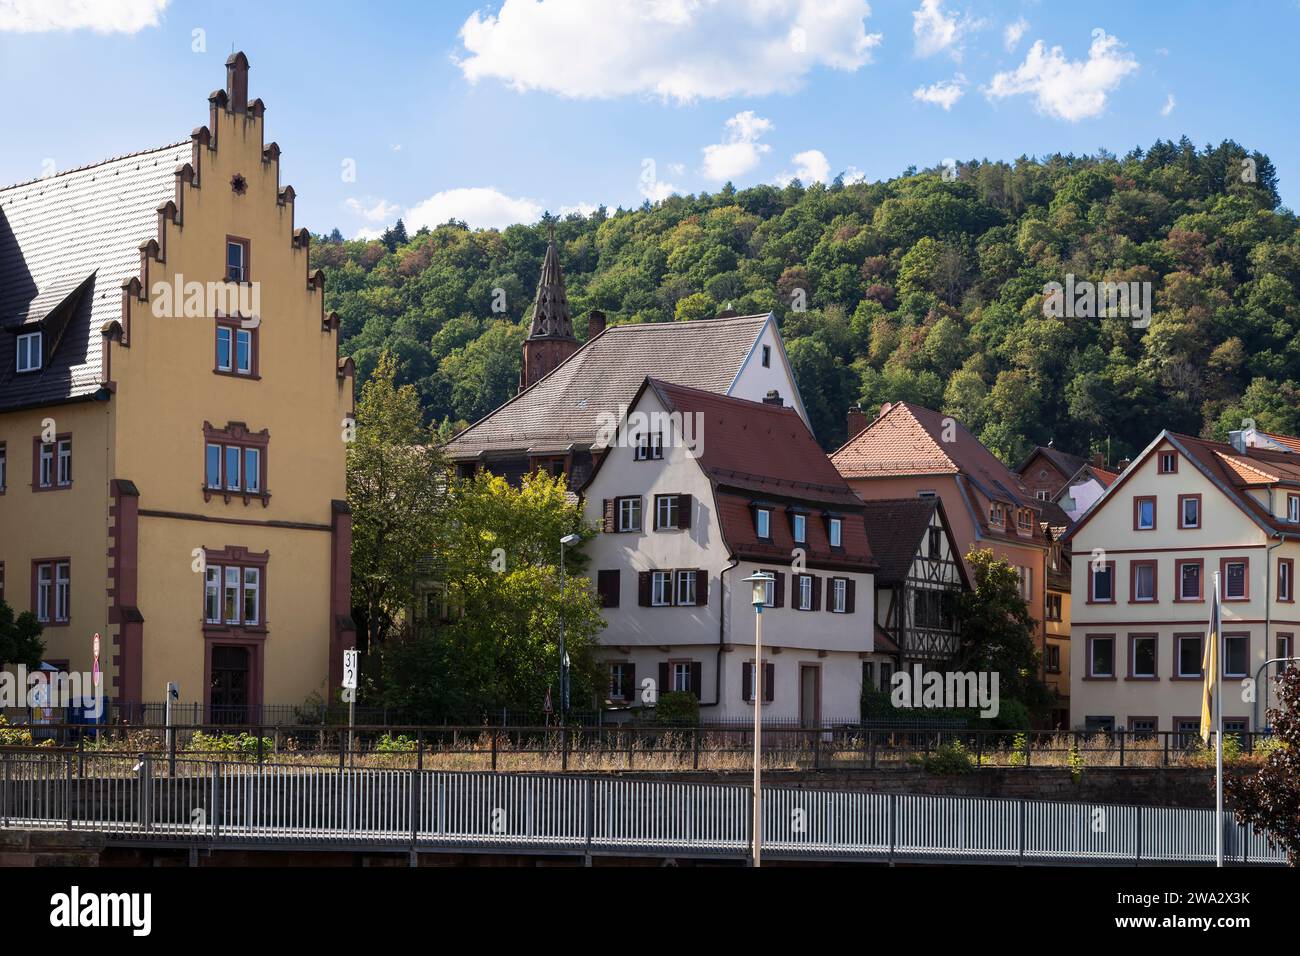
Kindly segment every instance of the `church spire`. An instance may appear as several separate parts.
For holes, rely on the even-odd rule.
[[[521,392],[553,370],[577,350],[578,341],[575,335],[554,233],[554,221],[548,223],[548,243],[537,290],[529,335],[523,344],[523,354],[519,388]]]
[[[570,339],[576,341],[560,263],[554,235],[554,222],[549,222],[548,227],[548,244],[537,289],[529,338]]]

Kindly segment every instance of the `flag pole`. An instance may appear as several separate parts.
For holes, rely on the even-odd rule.
[[[1217,599],[1219,595],[1219,573],[1215,572],[1215,590],[1216,594],[1214,639],[1216,643],[1215,652],[1215,676],[1216,766],[1216,867],[1220,868],[1224,867],[1224,850],[1223,846],[1224,828],[1224,796],[1223,765],[1224,756],[1223,737],[1223,676],[1224,670],[1221,602]]]

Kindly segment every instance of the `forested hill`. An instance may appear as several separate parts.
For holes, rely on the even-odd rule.
[[[729,304],[741,314],[775,310],[818,438],[829,449],[843,440],[845,408],[906,399],[956,415],[1008,462],[1036,442],[1080,453],[1108,448],[1112,461],[1142,448],[1162,428],[1221,437],[1248,414],[1264,429],[1300,434],[1300,230],[1293,212],[1279,207],[1276,174],[1267,157],[1230,142],[1198,151],[1186,138],[1128,154],[960,164],[955,170],[911,171],[889,182],[733,189],[555,221],[571,307],[582,337],[587,309],[602,308],[614,323],[709,318]],[[315,237],[312,259],[327,272],[327,306],[340,314],[344,346],[365,379],[385,348],[400,356],[402,380],[415,383],[429,418],[448,431],[458,422],[475,420],[515,393],[522,341],[546,242],[546,223],[474,232],[455,222],[408,237],[399,223],[381,242]],[[1045,318],[1044,287],[1071,274],[1080,280],[1150,282],[1155,301],[1149,328],[1134,328],[1129,318]]]

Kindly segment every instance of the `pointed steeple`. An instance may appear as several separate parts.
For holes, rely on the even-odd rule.
[[[555,241],[554,226],[552,221],[548,226],[548,244],[537,289],[529,339],[575,339],[562,270]]]

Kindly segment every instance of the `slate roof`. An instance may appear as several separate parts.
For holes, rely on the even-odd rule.
[[[755,560],[789,563],[794,547],[804,547],[809,565],[863,572],[873,570],[875,564],[862,515],[862,502],[834,468],[795,408],[745,400],[647,377],[644,387],[653,388],[668,411],[702,415],[697,431],[700,466],[713,483],[723,538],[734,555]],[[751,506],[756,502],[765,502],[772,510],[770,542],[757,539]],[[807,513],[805,544],[795,545],[789,515],[793,510]],[[830,547],[826,516],[842,517],[842,547]]]
[[[865,502],[864,516],[867,532],[878,567],[876,574],[877,584],[892,584],[906,580],[939,502],[938,497],[926,498],[905,498],[869,500]]]
[[[139,245],[157,236],[157,207],[175,196],[175,168],[191,159],[191,142],[187,141],[109,160],[0,190],[0,410],[93,397],[100,388],[101,326],[121,316],[121,283],[139,273]],[[16,340],[12,327],[42,321],[93,274],[56,347],[41,372],[16,375]]]
[[[620,402],[630,404],[647,375],[721,394],[729,390],[769,317],[765,314],[740,317],[611,326],[589,341],[549,374],[453,438],[444,449],[450,458],[462,461],[488,452],[514,450],[563,451],[574,445],[586,446],[595,442],[601,412],[618,415]]]

